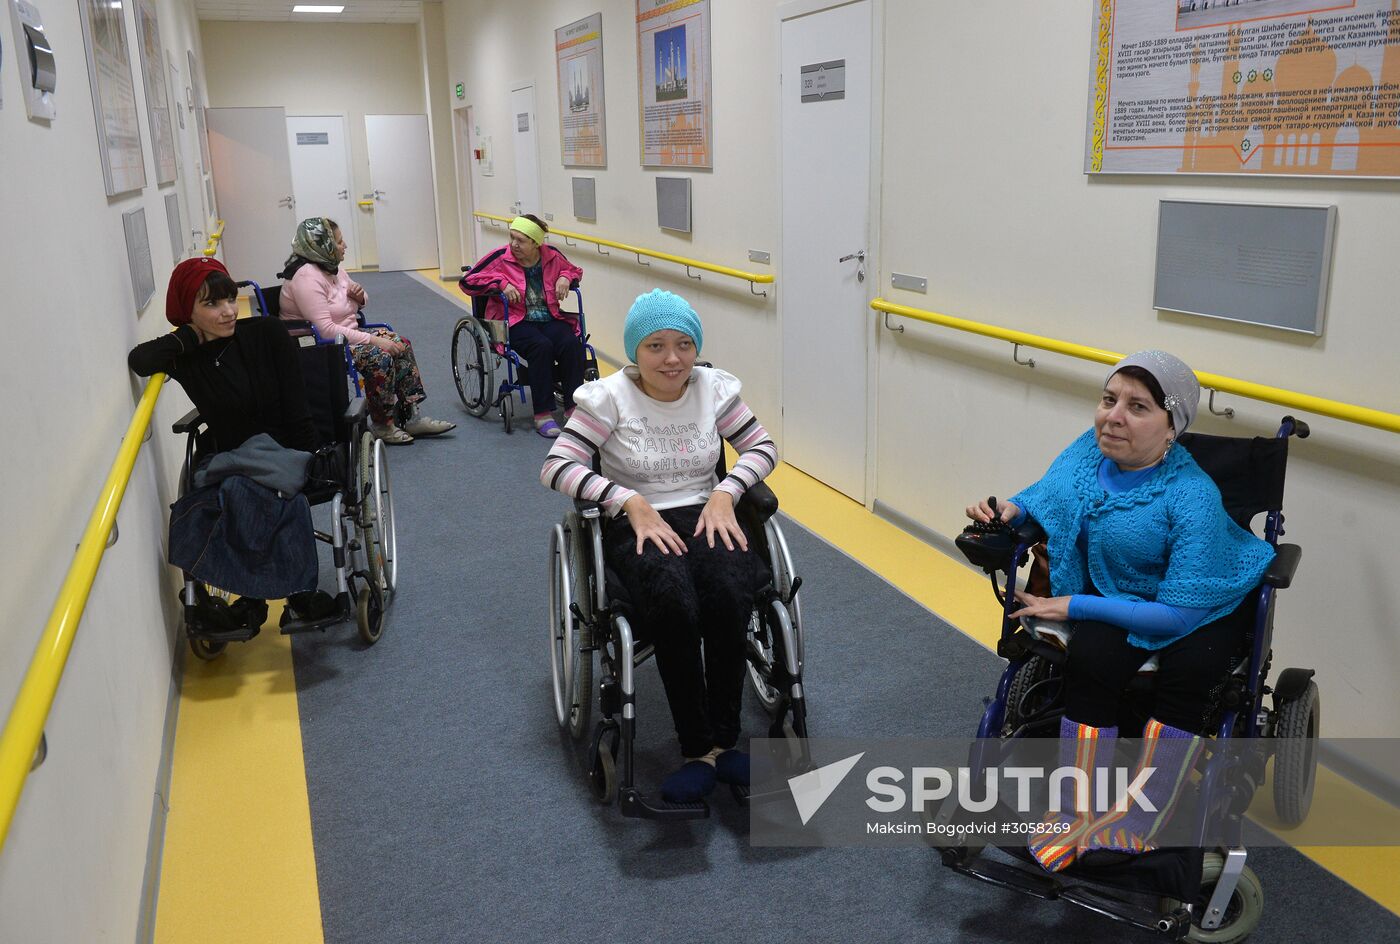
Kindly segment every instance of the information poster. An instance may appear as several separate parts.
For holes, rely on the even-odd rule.
[[[1085,164],[1085,173],[1180,173],[1400,177],[1400,12],[1391,0],[1095,0]]]
[[[158,185],[173,183],[176,178],[177,168],[170,98],[167,87],[162,49],[155,7],[152,0],[136,0],[136,17],[145,85],[149,125],[151,133]]]
[[[606,167],[606,142],[602,42],[602,13],[597,13],[555,30],[555,34],[561,139],[562,162],[565,166]]]
[[[80,17],[85,44],[106,193],[110,196],[144,188],[146,180],[131,66],[131,58],[122,3],[108,0],[80,0]]]
[[[637,29],[642,166],[712,168],[711,143],[710,0],[637,0]]]

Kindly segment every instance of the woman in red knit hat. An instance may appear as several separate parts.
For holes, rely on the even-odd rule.
[[[201,434],[201,451],[207,456],[237,448],[253,436],[265,432],[284,448],[314,452],[319,445],[305,392],[296,344],[281,321],[265,318],[237,319],[237,286],[219,261],[202,257],[182,261],[172,272],[168,287],[165,314],[176,330],[136,346],[127,359],[132,372],[144,377],[163,371],[180,384],[197,408],[208,432]],[[260,627],[267,614],[266,601],[245,595],[230,608],[238,625],[220,628],[231,630]],[[309,586],[289,587],[292,606],[309,605],[314,594],[314,575]],[[308,550],[314,560],[314,539],[307,533]],[[220,585],[222,589],[240,594],[240,587]]]

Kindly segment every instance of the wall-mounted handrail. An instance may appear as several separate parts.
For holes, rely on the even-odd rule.
[[[29,772],[44,739],[45,725],[94,581],[157,400],[167,376],[157,373],[148,381],[87,524],[81,540],[13,704],[0,739],[0,851],[3,846]]]
[[[1230,393],[1296,410],[1334,418],[1400,434],[1400,414],[1396,414],[1202,371],[1195,371],[1202,387],[1224,393]],[[877,297],[869,304],[873,310],[997,339],[1017,345],[1031,347],[1110,365],[1121,359],[1124,355],[1105,350],[972,321],[890,302]]]
[[[370,200],[361,200],[357,201],[357,205],[363,207],[373,207],[376,201]]]
[[[637,255],[639,263],[646,265],[640,257],[645,256],[675,263],[686,267],[687,271],[692,268],[715,273],[751,283],[751,293],[766,297],[767,293],[756,291],[756,284],[773,284],[777,279],[772,273],[754,273],[700,261],[660,251],[643,248],[603,238],[552,228],[550,234],[616,249]],[[477,211],[473,215],[482,220],[503,222],[509,224],[513,218]]]
[[[221,219],[217,221],[217,228],[209,237],[206,247],[203,251],[203,255],[207,257],[211,257],[215,255],[217,251],[219,242],[221,241],[225,225],[225,221]]]

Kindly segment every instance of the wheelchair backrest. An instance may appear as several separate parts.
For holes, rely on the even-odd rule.
[[[348,440],[350,433],[345,417],[350,398],[350,393],[342,346],[338,344],[315,344],[311,337],[297,338],[305,387],[313,424],[322,443],[343,442]]]
[[[1281,511],[1288,452],[1288,438],[1226,437],[1189,432],[1178,437],[1178,443],[1186,448],[1219,488],[1225,509],[1232,519],[1243,528],[1249,531],[1251,521],[1261,512]]]

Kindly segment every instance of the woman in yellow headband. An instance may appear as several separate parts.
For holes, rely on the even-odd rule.
[[[583,382],[585,355],[577,317],[560,309],[560,302],[581,279],[584,271],[546,242],[547,225],[531,213],[512,220],[509,230],[510,243],[489,253],[473,266],[461,283],[469,295],[487,296],[486,319],[507,320],[510,346],[527,362],[536,431],[542,436],[553,439],[561,433],[553,414],[560,406],[554,392],[556,376],[562,389],[564,410],[573,411],[573,393]]]

